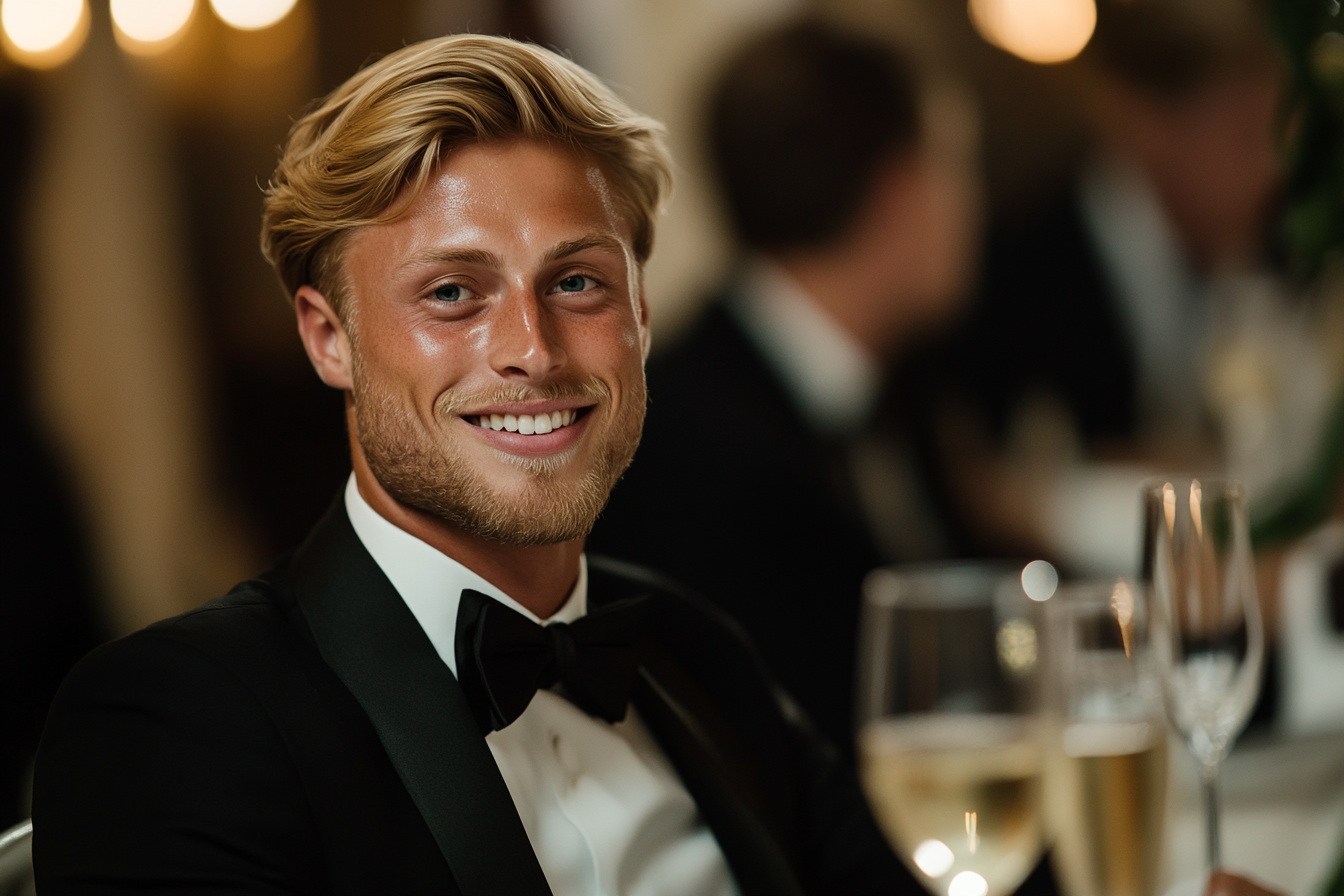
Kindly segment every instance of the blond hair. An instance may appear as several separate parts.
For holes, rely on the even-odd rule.
[[[671,166],[660,123],[632,111],[594,76],[564,57],[534,45],[494,36],[458,35],[410,45],[364,68],[308,111],[293,125],[278,165],[265,192],[261,246],[291,298],[305,283],[314,286],[339,308],[344,290],[339,261],[341,239],[356,228],[393,219],[413,204],[444,154],[469,143],[524,138],[556,143],[593,157],[606,171],[631,226],[634,256],[642,265],[651,253],[655,221],[671,188]],[[409,185],[403,201],[392,207]]]

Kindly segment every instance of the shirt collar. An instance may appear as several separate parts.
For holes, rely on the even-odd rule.
[[[357,536],[408,606],[444,662],[456,677],[455,631],[461,592],[469,588],[486,595],[541,625],[557,622],[573,622],[586,614],[587,590],[586,556],[581,554],[577,581],[565,603],[548,619],[542,620],[481,576],[445,554],[385,519],[368,504],[358,490],[355,478],[351,473],[344,494],[346,511]]]
[[[761,257],[754,257],[745,264],[728,304],[730,310],[782,381],[806,419],[819,431],[845,433],[861,427],[873,409],[881,386],[880,366],[783,268]]]

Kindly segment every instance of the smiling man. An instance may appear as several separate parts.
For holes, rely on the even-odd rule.
[[[300,335],[319,377],[345,393],[353,470],[345,491],[290,559],[223,597],[95,651],[72,672],[52,709],[36,768],[34,862],[43,895],[125,893],[761,894],[898,892],[916,887],[884,845],[850,775],[776,687],[741,634],[712,607],[635,567],[583,555],[584,539],[641,437],[648,330],[641,275],[671,175],[659,125],[630,111],[604,86],[561,56],[510,40],[462,35],[408,47],[365,69],[297,121],[267,194],[262,244],[294,301]]]

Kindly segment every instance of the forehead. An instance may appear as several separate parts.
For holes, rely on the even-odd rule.
[[[404,213],[386,224],[372,225],[368,231],[397,231],[398,241],[486,241],[523,244],[564,231],[593,231],[628,242],[627,228],[607,174],[594,159],[568,147],[527,140],[471,144],[452,151],[438,164],[421,193]]]

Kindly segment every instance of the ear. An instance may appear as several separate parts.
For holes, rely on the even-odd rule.
[[[350,340],[344,326],[326,298],[313,287],[304,285],[295,294],[295,307],[298,330],[305,349],[317,373],[324,383],[331,387],[347,391],[352,388],[351,366],[352,354]]]
[[[637,315],[640,334],[642,360],[647,362],[651,348],[650,314],[641,275],[638,290]]]

